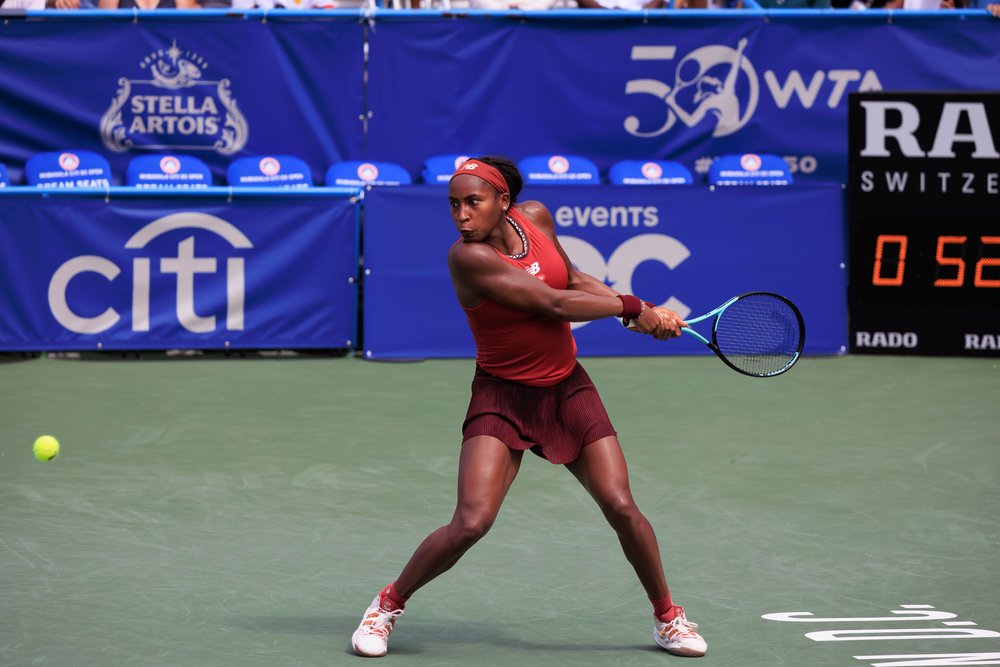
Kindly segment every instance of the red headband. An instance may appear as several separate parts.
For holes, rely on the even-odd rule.
[[[477,177],[487,182],[502,194],[509,194],[509,187],[503,175],[496,169],[490,165],[475,159],[469,159],[460,165],[453,174],[451,178],[461,174],[469,174]]]

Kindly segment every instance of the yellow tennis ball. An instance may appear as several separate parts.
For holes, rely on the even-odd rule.
[[[37,438],[33,445],[34,456],[41,461],[49,461],[55,458],[58,454],[60,449],[60,445],[58,441],[55,437],[48,435],[44,435]]]

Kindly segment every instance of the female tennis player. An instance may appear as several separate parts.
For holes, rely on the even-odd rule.
[[[615,431],[593,383],[578,362],[569,322],[621,317],[635,323],[638,331],[663,339],[679,336],[686,323],[672,310],[652,306],[631,295],[621,295],[597,279],[574,268],[558,241],[550,212],[539,202],[516,203],[523,181],[515,165],[506,159],[485,157],[464,162],[450,179],[449,198],[452,218],[461,237],[449,250],[448,264],[459,303],[465,311],[477,348],[476,367],[459,460],[457,505],[451,521],[424,538],[397,578],[374,597],[351,641],[357,655],[373,657],[386,655],[388,638],[410,595],[454,565],[490,528],[519,469],[524,451],[529,449],[553,463],[565,465],[594,498],[614,530],[654,609],[654,642],[673,654],[703,656],[708,646],[669,593],[653,528],[637,507],[630,490],[626,462]]]

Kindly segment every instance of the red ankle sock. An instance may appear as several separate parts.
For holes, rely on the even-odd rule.
[[[657,600],[650,598],[654,611],[654,616],[664,622],[669,622],[676,615],[675,608],[672,602],[670,594],[668,592],[667,596],[661,599]]]
[[[398,594],[395,588],[395,581],[384,588],[380,593],[380,606],[387,611],[402,610],[405,606],[407,599]]]

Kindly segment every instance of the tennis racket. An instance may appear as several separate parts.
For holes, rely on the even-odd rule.
[[[800,312],[790,300],[780,295],[768,292],[751,292],[734,297],[708,313],[685,321],[691,325],[713,318],[710,340],[690,327],[682,328],[683,332],[695,337],[710,348],[724,363],[737,372],[754,377],[774,377],[787,371],[799,360],[805,339],[805,325]]]

